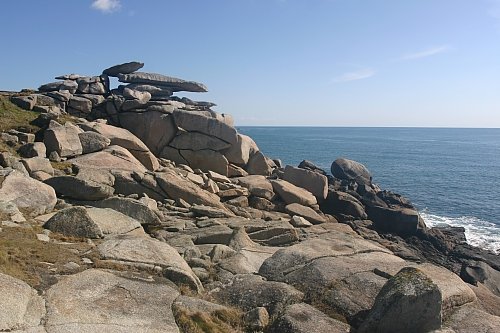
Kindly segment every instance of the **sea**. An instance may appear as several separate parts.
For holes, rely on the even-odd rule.
[[[238,131],[253,138],[263,153],[269,157],[279,159],[285,164],[296,166],[305,158],[330,173],[330,167],[333,161],[340,157],[351,159],[362,163],[371,171],[374,183],[380,185],[382,189],[390,190],[408,197],[419,211],[428,226],[447,225],[464,227],[467,240],[470,244],[500,253],[500,129],[430,128],[369,128],[325,127],[238,127]]]

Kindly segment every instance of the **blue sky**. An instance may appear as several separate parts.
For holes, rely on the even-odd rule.
[[[114,64],[135,60],[146,62],[143,70],[204,82],[210,91],[204,94],[184,94],[190,98],[214,101],[218,112],[233,114],[237,125],[374,126],[500,127],[500,0],[176,0],[17,0],[2,2],[0,16],[2,47],[0,53],[0,90],[19,90],[23,88],[35,88],[61,74],[74,73],[93,75]]]

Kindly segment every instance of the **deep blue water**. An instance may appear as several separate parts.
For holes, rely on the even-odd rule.
[[[409,198],[419,209],[428,224],[444,223],[466,227],[468,239],[471,243],[496,250],[500,250],[500,129],[403,128],[338,128],[316,127],[238,127],[238,131],[253,138],[266,156],[281,159],[284,164],[296,165],[306,158],[329,172],[332,161],[341,156],[363,163],[371,171],[374,181],[384,189],[392,190]]]

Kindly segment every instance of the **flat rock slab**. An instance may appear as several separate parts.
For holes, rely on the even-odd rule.
[[[29,177],[18,171],[14,170],[2,169],[4,170],[0,170],[0,197],[2,201],[13,203],[24,215],[35,216],[50,212],[54,207],[57,201],[56,193],[52,187],[34,179]]]
[[[192,81],[188,81],[155,73],[135,72],[130,74],[118,74],[119,81],[126,83],[138,83],[156,85],[167,87],[173,92],[181,91],[196,92],[207,92],[208,90],[206,86],[200,83]]]
[[[107,240],[98,246],[99,252],[104,259],[109,259],[128,262],[148,264],[161,267],[164,275],[178,285],[188,285],[196,291],[200,292],[204,289],[199,280],[185,261],[178,253],[175,249],[166,243],[148,237],[126,236],[118,236]]]
[[[106,332],[116,333],[127,332],[133,333],[138,332],[168,332],[179,333],[171,308],[174,300],[179,296],[179,292],[168,285],[131,279],[118,276],[108,271],[91,269],[80,273],[63,278],[47,291],[47,321],[45,326],[48,333],[81,332],[85,333]]]
[[[144,63],[135,61],[131,61],[133,62],[129,62],[121,64],[116,65],[103,70],[103,74],[110,76],[116,77],[120,74],[129,74],[134,72],[140,69],[144,66]]]
[[[45,304],[43,299],[39,297],[36,291],[24,282],[8,275],[0,273],[0,331],[13,331],[17,330],[24,331],[36,331],[41,322],[42,317],[45,315]]]

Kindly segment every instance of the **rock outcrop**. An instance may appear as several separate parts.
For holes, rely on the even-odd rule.
[[[25,332],[194,332],[198,331],[233,332],[415,332],[494,332],[500,327],[500,261],[498,255],[467,245],[463,228],[444,227],[428,228],[411,202],[396,193],[379,189],[365,165],[343,158],[333,161],[330,174],[305,159],[296,168],[265,156],[252,138],[237,132],[231,116],[213,111],[214,104],[176,96],[178,92],[206,92],[205,84],[152,73],[138,72],[145,64],[130,62],[106,68],[100,75],[86,76],[72,74],[60,76],[36,90],[12,94],[0,92],[0,98],[17,112],[33,111],[37,116],[29,127],[20,125],[0,133],[0,283],[0,331]],[[109,77],[117,77],[123,85],[111,88]]]

